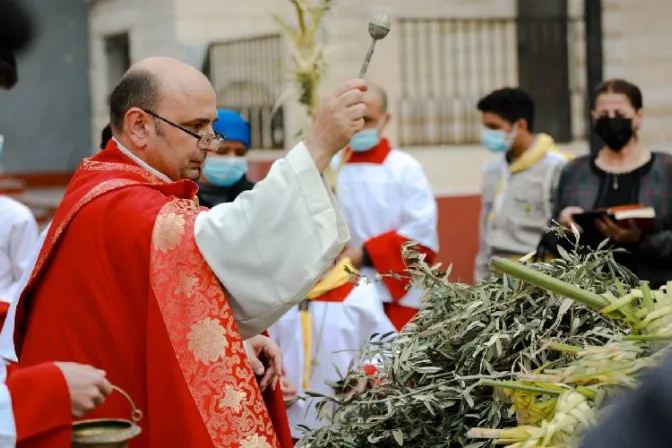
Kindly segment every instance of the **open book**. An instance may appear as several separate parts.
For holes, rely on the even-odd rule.
[[[605,209],[601,209],[589,211],[579,214],[573,215],[574,222],[585,231],[589,231],[589,229],[593,229],[595,220],[606,217],[611,219],[624,228],[630,228],[631,222],[643,232],[649,232],[653,231],[655,224],[655,210],[651,207],[644,207],[640,205],[626,205]]]

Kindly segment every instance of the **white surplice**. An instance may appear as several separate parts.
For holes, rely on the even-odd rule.
[[[371,150],[371,158],[368,153],[354,153],[350,160],[342,166],[338,175],[336,189],[340,208],[344,215],[352,236],[351,244],[355,246],[363,246],[370,240],[386,233],[392,232],[422,245],[435,253],[439,252],[438,231],[438,214],[436,200],[421,164],[408,153],[392,148],[386,156],[379,158],[373,153],[380,151],[375,148]],[[388,303],[395,302],[406,307],[419,309],[424,292],[415,288],[410,288],[403,297],[396,301],[382,281],[375,281],[376,288],[381,300]],[[359,274],[374,281],[377,271],[369,267],[362,267]],[[336,156],[332,162],[332,167],[337,168],[343,153]]]
[[[276,161],[265,178],[256,184],[253,190],[242,193],[233,202],[220,204],[198,215],[195,225],[195,239],[201,254],[229,294],[229,304],[244,340],[262,332],[307,294],[350,238],[348,227],[341,215],[333,195],[323,179],[305,145],[300,142],[282,159]],[[166,181],[166,176],[149,166],[118,142],[119,149],[142,167]]]
[[[38,226],[30,209],[21,203],[7,196],[0,196],[0,301],[10,303],[15,296],[20,278],[29,266],[30,257],[35,247],[38,237]]]
[[[349,293],[343,302],[322,302],[318,299],[309,301],[309,310],[312,322],[311,337],[313,368],[311,372],[308,391],[332,395],[334,391],[325,381],[338,382],[337,367],[344,376],[352,359],[356,362],[361,358],[361,351],[374,333],[381,335],[395,332],[395,328],[384,313],[381,302],[377,299],[375,286],[369,282],[363,281]],[[269,328],[269,335],[279,346],[283,354],[285,374],[301,395],[307,391],[302,389],[303,368],[305,359],[303,351],[303,338],[300,319],[300,312],[298,306],[292,308],[277,322]],[[319,420],[315,407],[319,399],[297,400],[287,411],[293,438],[300,438],[302,434],[296,425],[303,425],[312,429],[319,428],[329,422]]]

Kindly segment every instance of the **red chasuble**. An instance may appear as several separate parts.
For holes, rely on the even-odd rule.
[[[417,309],[405,306],[398,302],[406,295],[410,280],[407,271],[407,266],[402,256],[402,248],[404,244],[413,241],[394,231],[390,231],[371,238],[363,244],[378,274],[394,274],[381,279],[389,291],[393,302],[384,304],[386,314],[397,330],[401,330],[406,323],[417,313]],[[353,152],[348,159],[347,163],[352,164],[362,163],[382,165],[391,151],[389,141],[383,138],[377,146],[368,151],[360,152]],[[436,252],[422,245],[418,244],[415,249],[426,256],[425,261],[431,265],[436,258]]]
[[[167,184],[138,166],[118,150],[112,140],[106,150],[83,162],[73,178],[53,221],[35,268],[17,308],[15,341],[21,366],[28,366],[54,359],[86,363],[107,371],[109,380],[126,391],[145,415],[140,424],[143,434],[129,444],[133,448],[185,447],[258,448],[288,446],[280,443],[245,352],[242,341],[222,287],[198,250],[194,236],[194,222],[201,209],[195,198],[197,185],[187,180]],[[128,418],[131,410],[128,401],[114,392],[103,405],[85,418]],[[288,425],[283,403],[276,394],[269,393],[270,414],[278,418],[276,425],[281,429]],[[69,446],[50,443],[34,443],[26,446],[57,448]]]

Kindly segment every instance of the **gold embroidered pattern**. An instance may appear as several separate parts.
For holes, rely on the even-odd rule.
[[[92,160],[90,157],[82,161],[79,168],[90,171],[119,171],[132,173],[141,176],[144,181],[153,184],[160,184],[165,182],[144,169],[138,166],[125,163],[101,162]]]
[[[228,410],[236,413],[240,413],[242,409],[242,403],[246,398],[246,394],[244,391],[238,390],[234,387],[230,385],[226,385],[224,389],[224,397],[219,400],[219,408],[222,410]]]
[[[179,276],[178,285],[178,294],[182,294],[188,297],[192,297],[194,291],[198,284],[198,278],[184,273],[185,272],[181,272],[177,274]]]
[[[253,372],[247,359],[245,349],[222,286],[203,258],[196,244],[194,233],[195,220],[201,210],[192,199],[175,199],[167,204],[159,211],[153,234],[173,233],[171,238],[153,236],[150,263],[150,278],[152,289],[183,376],[215,448],[279,448],[277,437]],[[180,231],[166,231],[169,227]]]
[[[197,360],[207,365],[217,361],[224,356],[224,352],[228,345],[224,330],[218,320],[207,318],[191,326],[191,329],[187,336],[189,349]]]
[[[263,438],[255,434],[255,435],[249,437],[241,441],[240,446],[242,448],[272,448],[272,446]]]
[[[157,217],[153,237],[152,245],[160,251],[166,253],[174,248],[180,241],[184,233],[185,221],[183,216],[172,213],[173,214],[161,214]]]

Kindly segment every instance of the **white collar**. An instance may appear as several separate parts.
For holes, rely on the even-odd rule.
[[[125,155],[130,158],[141,167],[148,171],[155,176],[160,179],[166,182],[172,183],[173,182],[169,177],[152,167],[148,164],[142,160],[121,144],[117,139],[113,137],[113,139],[116,143],[119,150]]]

